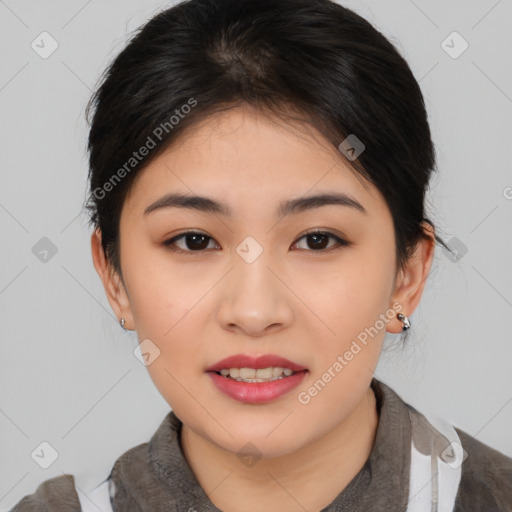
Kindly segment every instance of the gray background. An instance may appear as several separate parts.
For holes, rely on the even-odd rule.
[[[131,32],[166,2],[134,0],[82,0],[54,1],[0,0],[0,79],[1,149],[0,226],[2,238],[0,281],[0,308],[2,335],[0,367],[0,427],[1,439],[0,510],[6,510],[46,479],[66,473],[74,473],[78,486],[86,492],[107,476],[115,460],[130,447],[147,441],[169,410],[134,353],[137,348],[136,334],[122,332],[109,306],[90,257],[90,231],[80,210],[85,196],[87,176],[84,107],[104,67],[123,46]],[[493,447],[512,457],[512,380],[510,366],[512,359],[512,176],[510,154],[512,127],[512,77],[510,59],[512,44],[512,5],[510,0],[449,1],[375,0],[343,2],[374,24],[396,44],[409,63],[424,92],[438,157],[439,174],[433,178],[427,210],[445,240],[468,251],[454,262],[438,247],[422,302],[411,318],[413,327],[408,347],[383,353],[376,375],[395,389],[403,398],[423,412],[440,416]],[[43,440],[49,442],[60,455],[48,469],[41,469],[30,456]],[[58,49],[44,60],[30,45],[45,30],[58,42]],[[455,30],[470,44],[467,50],[455,59],[448,54],[442,42]],[[47,246],[46,236],[58,251],[43,262],[36,249]],[[447,44],[457,53],[462,47],[452,35]]]

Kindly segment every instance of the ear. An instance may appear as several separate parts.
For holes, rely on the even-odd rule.
[[[392,297],[392,304],[396,302],[402,306],[400,312],[409,317],[413,313],[420,301],[429,272],[433,261],[435,246],[435,230],[428,222],[422,222],[422,227],[430,239],[420,239],[414,252],[409,259],[404,268],[399,271],[396,278],[394,291]],[[388,324],[387,331],[391,333],[402,333],[403,323],[396,318]]]
[[[93,263],[98,274],[101,279],[109,302],[119,321],[121,317],[125,318],[125,328],[133,330],[134,323],[130,305],[129,298],[121,278],[111,265],[107,260],[101,242],[102,238],[100,229],[96,228],[91,237],[91,247]]]

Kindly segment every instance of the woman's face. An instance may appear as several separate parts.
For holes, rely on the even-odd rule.
[[[340,424],[365,397],[378,361],[385,331],[400,332],[402,324],[395,318],[398,310],[410,315],[412,305],[394,301],[400,298],[395,286],[402,273],[395,273],[395,240],[391,214],[381,193],[366,181],[364,186],[335,150],[300,132],[287,130],[261,114],[240,108],[210,118],[181,138],[142,172],[124,203],[120,223],[121,267],[126,288],[111,303],[130,329],[136,329],[152,380],[178,417],[198,435],[234,453],[250,441],[265,457],[287,454],[318,439]],[[262,374],[284,377],[267,383],[242,383],[207,370],[230,356],[286,358],[290,363],[270,359],[235,361],[215,368],[251,367],[305,369],[290,376],[277,369]],[[325,194],[341,196],[337,201],[307,200]],[[171,204],[163,199],[170,194],[186,196]],[[183,237],[189,230],[201,234]],[[193,195],[209,199],[192,201]]]

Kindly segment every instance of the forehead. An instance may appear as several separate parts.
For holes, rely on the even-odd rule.
[[[384,199],[373,185],[357,173],[344,159],[341,154],[312,127],[303,123],[287,122],[255,110],[240,107],[213,115],[191,126],[161,154],[150,163],[139,175],[126,201],[130,203],[131,209],[144,209],[149,202],[170,191],[217,197],[230,204],[243,206],[249,203],[266,204],[271,201],[319,192],[334,191],[352,195],[367,203],[382,203]]]

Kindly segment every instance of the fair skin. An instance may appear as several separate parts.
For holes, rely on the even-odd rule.
[[[370,383],[381,352],[385,332],[400,333],[403,325],[394,315],[325,387],[307,403],[300,403],[297,394],[308,390],[351,345],[361,331],[372,326],[395,303],[405,315],[411,315],[419,303],[434,255],[433,230],[425,225],[433,238],[420,242],[405,268],[396,273],[394,229],[391,214],[381,193],[366,180],[363,184],[339,153],[319,137],[312,137],[273,122],[266,116],[242,107],[211,117],[188,131],[144,169],[124,202],[120,223],[122,281],[105,260],[99,230],[91,238],[93,260],[115,314],[126,319],[126,328],[136,330],[139,341],[150,339],[161,353],[147,368],[156,387],[183,423],[181,446],[192,471],[212,502],[225,512],[318,511],[332,502],[360,470],[370,454],[378,425],[376,402]],[[204,370],[225,357],[238,354],[276,354],[303,365],[309,371],[299,387],[265,404],[246,404],[221,393]],[[158,209],[144,216],[144,209],[169,192],[203,196],[225,202],[232,211],[231,215],[174,207]],[[357,200],[367,212],[344,205],[332,204],[277,217],[279,202],[323,192],[344,193]],[[235,249],[250,235],[264,250],[251,264],[241,258]],[[173,245],[186,253],[172,252],[163,242],[192,229],[208,235],[199,251],[200,239],[182,238]],[[249,441],[262,456],[255,464],[247,465],[236,454]],[[318,241],[304,235],[317,228],[351,242],[343,247],[333,237]]]

